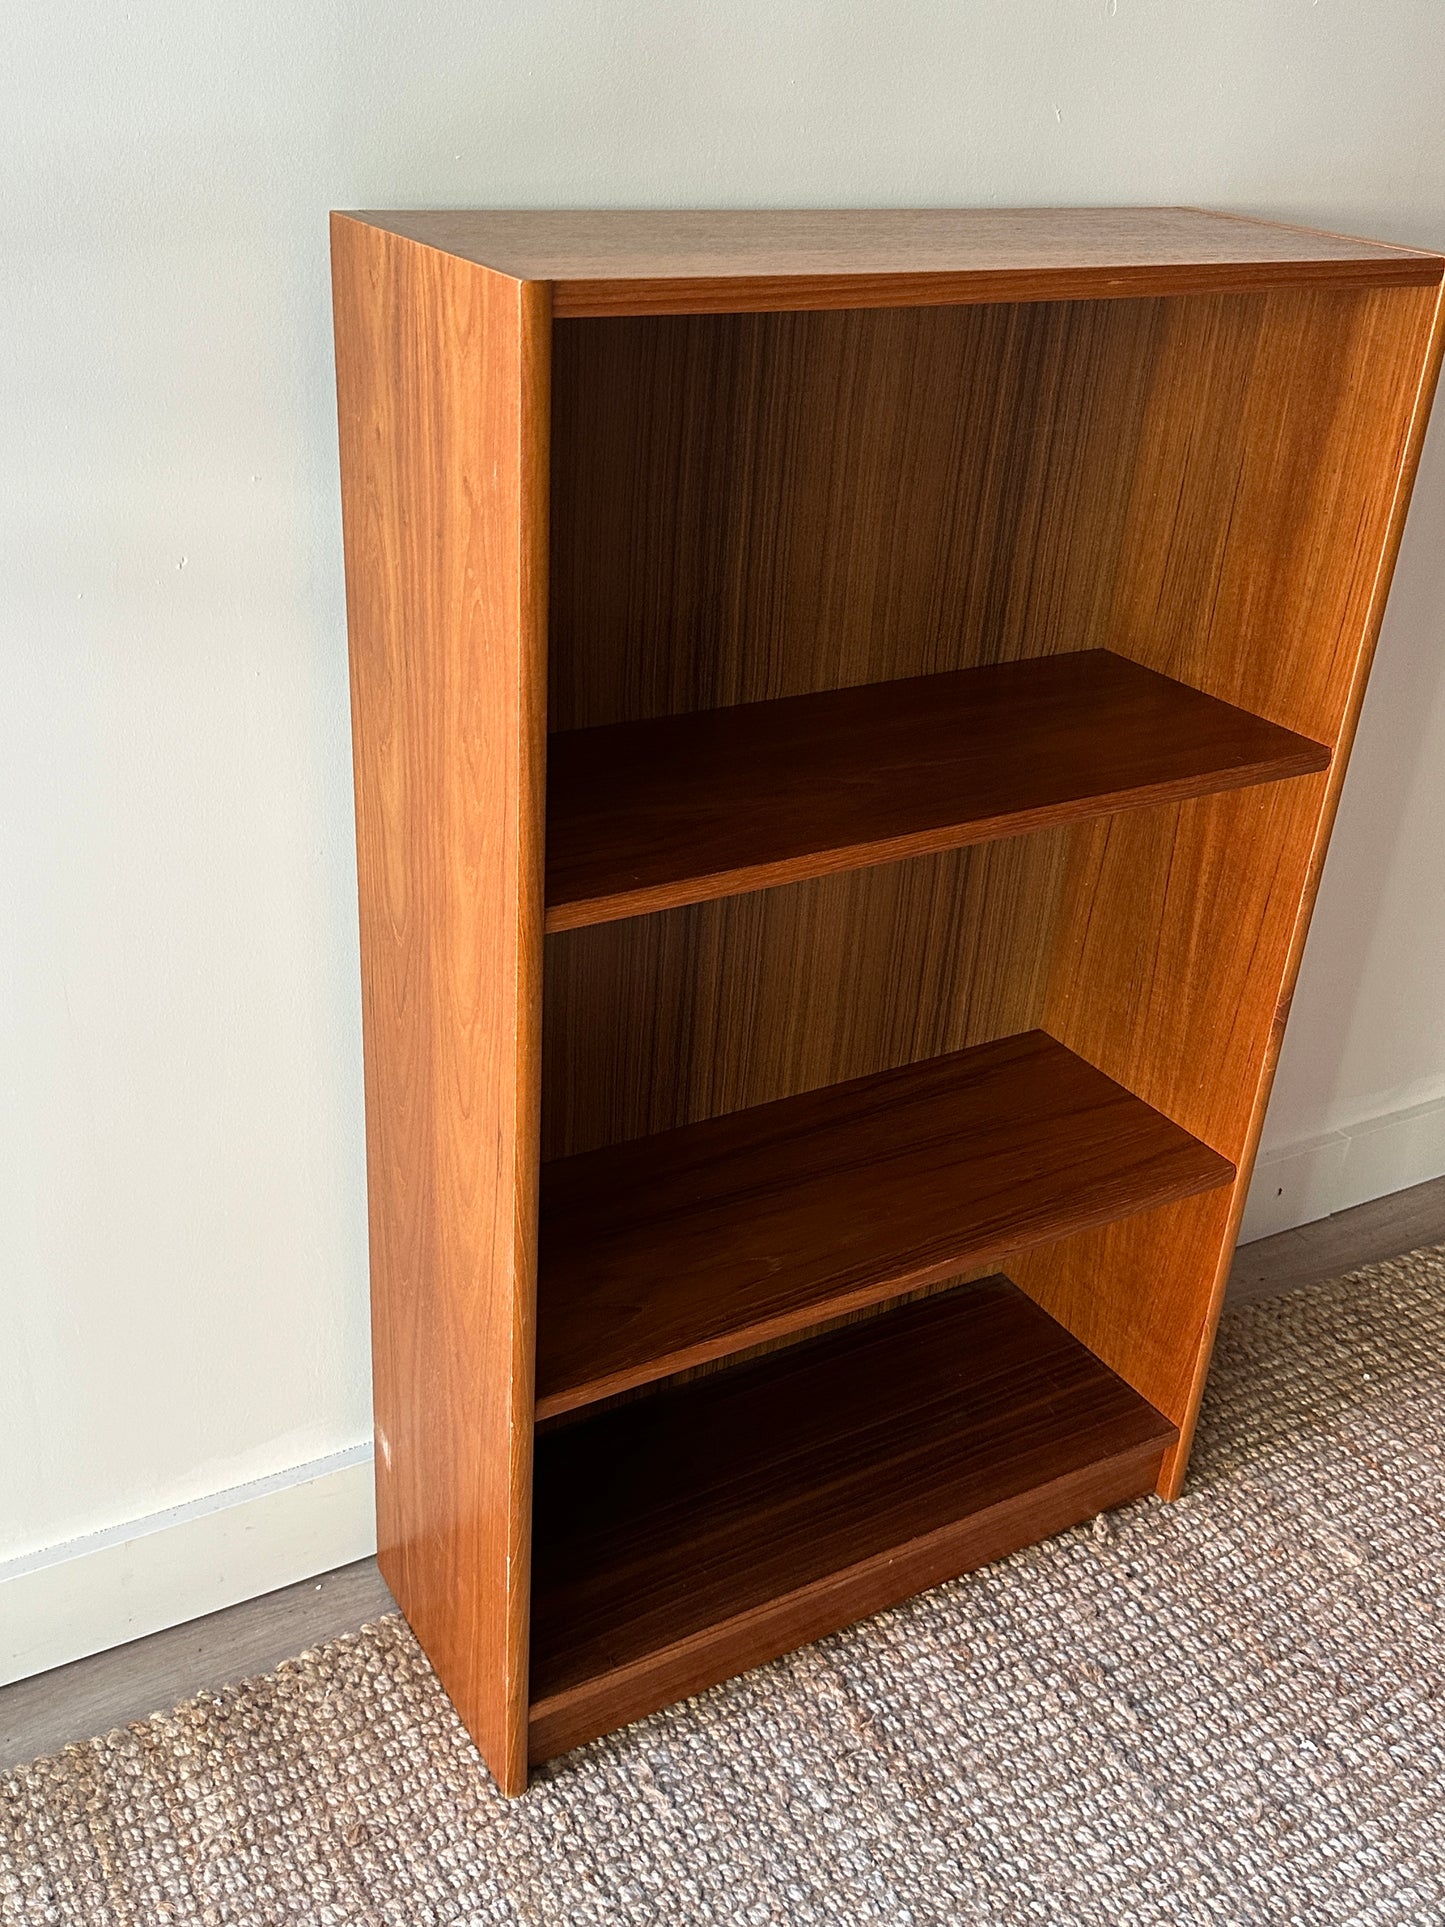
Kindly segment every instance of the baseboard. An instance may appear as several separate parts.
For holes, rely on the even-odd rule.
[[[1348,1128],[1260,1154],[1257,1160],[1240,1231],[1240,1243],[1249,1243],[1445,1175],[1445,1102],[1442,1098],[1355,1124]]]
[[[282,1473],[0,1565],[0,1685],[85,1657],[363,1558],[375,1550],[372,1447],[366,1443]]]

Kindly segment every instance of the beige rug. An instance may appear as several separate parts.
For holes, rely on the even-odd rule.
[[[1430,1927],[1445,1920],[1445,1247],[1227,1317],[1189,1495],[1173,1508],[1149,1501],[952,1585],[556,1763],[518,1803],[497,1796],[403,1624],[392,1618],[248,1682],[0,1779],[0,1923],[176,1924],[216,1927],[440,1927],[443,1922],[613,1927],[613,1923],[1000,1924]]]

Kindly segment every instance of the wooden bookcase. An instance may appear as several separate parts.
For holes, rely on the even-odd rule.
[[[1200,211],[1123,209],[1062,212],[383,214],[334,217],[334,275],[358,822],[381,1568],[502,1788],[518,1792],[534,1763],[958,1572],[1146,1492],[1179,1492],[1242,1199],[1439,362],[1440,257]]]

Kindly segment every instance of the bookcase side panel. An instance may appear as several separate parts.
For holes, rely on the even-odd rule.
[[[380,1561],[388,1583],[502,1788],[525,1786],[542,900],[549,292],[340,216],[333,223],[333,264],[358,837]]]
[[[1160,1490],[1178,1492],[1278,1049],[1400,534],[1439,360],[1438,289],[1306,293],[1177,303],[1156,370],[1114,611],[1113,646],[1141,661],[1332,745],[1335,759],[1326,774],[1113,818],[1077,831],[1056,932],[1044,1024],[1056,1036],[1237,1164],[1236,1186],[1034,1253],[1010,1269],[1021,1285],[1182,1429],[1180,1444],[1166,1461]]]

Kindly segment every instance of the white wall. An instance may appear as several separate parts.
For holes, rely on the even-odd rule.
[[[802,0],[614,0],[315,0],[286,8],[271,0],[78,2],[11,9],[0,71],[3,695],[0,705],[0,1347],[0,1557],[27,1561],[80,1534],[114,1535],[243,1484],[356,1454],[368,1435],[361,1088],[343,621],[327,304],[326,211],[331,205],[1195,202],[1445,246],[1445,10],[1434,0]],[[1445,873],[1439,826],[1445,818],[1445,436],[1430,449],[1268,1132],[1275,1147],[1445,1096]]]

